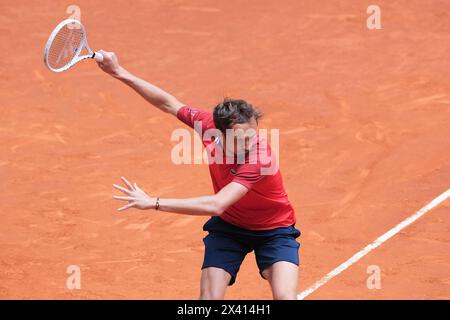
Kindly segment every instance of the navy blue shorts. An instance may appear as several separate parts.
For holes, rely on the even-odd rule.
[[[285,261],[299,265],[299,255],[298,253],[300,245],[296,238],[300,236],[300,231],[294,227],[295,225],[267,230],[251,230],[243,229],[229,223],[218,217],[212,217],[203,225],[203,230],[209,233],[203,240],[205,247],[204,259],[202,269],[209,267],[215,267],[223,269],[229,273],[232,277],[229,284],[231,286],[235,282],[238,271],[246,255],[254,250],[258,267],[261,275],[264,270],[276,262]]]

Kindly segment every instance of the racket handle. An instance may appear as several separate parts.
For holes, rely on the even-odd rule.
[[[94,52],[94,57],[92,57],[96,60],[94,61],[101,62],[103,61],[103,56],[102,54],[98,52]]]

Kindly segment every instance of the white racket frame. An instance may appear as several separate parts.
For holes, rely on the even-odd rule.
[[[103,61],[103,57],[101,53],[92,51],[89,46],[87,40],[85,29],[81,22],[75,19],[66,19],[58,24],[52,32],[49,37],[45,46],[44,53],[44,62],[48,69],[54,72],[62,72],[67,70],[80,61],[85,59],[90,58],[94,59],[99,62]],[[72,24],[74,28],[79,27],[81,30],[82,38],[78,47],[76,53],[70,62],[60,68],[54,68],[49,65],[48,60],[48,56],[50,48],[56,36],[60,30],[68,24]],[[89,54],[79,56],[84,46],[87,50]],[[77,25],[76,27],[73,25]]]

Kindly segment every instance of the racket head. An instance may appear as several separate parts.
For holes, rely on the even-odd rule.
[[[73,19],[66,19],[57,25],[50,35],[45,46],[44,53],[44,62],[49,69],[54,72],[61,72],[67,70],[80,60],[93,56],[93,53],[87,45],[85,29],[84,28],[80,21]],[[80,56],[83,47],[86,47],[89,53],[88,55]]]

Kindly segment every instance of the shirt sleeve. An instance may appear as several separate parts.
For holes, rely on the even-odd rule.
[[[201,125],[202,130],[204,133],[207,129],[214,128],[214,124],[212,112],[203,110],[196,108],[188,106],[183,106],[178,110],[177,114],[177,118],[184,123],[190,127],[194,128],[194,123],[198,121]]]
[[[258,164],[243,164],[238,167],[235,176],[232,181],[240,184],[244,186],[250,191],[255,185],[267,176],[261,174],[261,165],[257,163]]]

